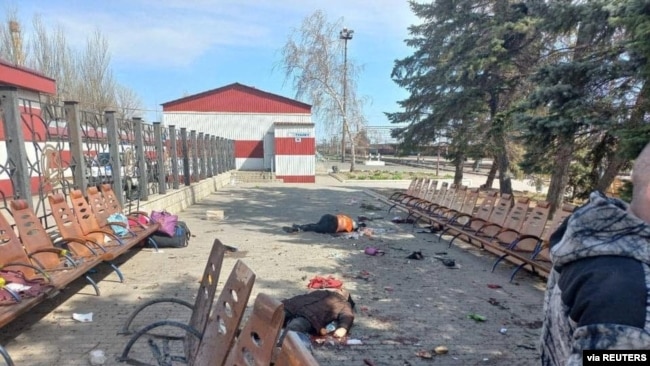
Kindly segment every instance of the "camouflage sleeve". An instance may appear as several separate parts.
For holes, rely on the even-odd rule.
[[[567,362],[567,366],[582,365],[582,354],[583,350],[592,349],[602,349],[635,350],[650,349],[650,335],[646,330],[635,327],[613,324],[599,324],[580,327],[574,330],[571,354]]]

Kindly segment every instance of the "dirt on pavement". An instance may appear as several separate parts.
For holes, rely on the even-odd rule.
[[[255,271],[257,277],[249,306],[259,292],[281,299],[304,293],[310,278],[331,275],[342,280],[356,302],[356,319],[348,337],[361,344],[350,345],[331,342],[313,345],[314,355],[321,365],[530,365],[539,364],[537,346],[541,324],[544,280],[522,270],[512,283],[507,282],[513,267],[505,262],[491,272],[495,256],[463,243],[454,243],[450,248],[447,241],[417,226],[390,222],[395,217],[406,217],[401,211],[387,213],[387,206],[363,193],[364,187],[343,185],[330,179],[320,179],[318,184],[250,184],[227,187],[179,214],[181,220],[186,221],[193,234],[189,247],[156,252],[147,248],[134,251],[117,262],[126,277],[125,283],[119,283],[115,274],[103,266],[96,274],[103,295],[95,296],[90,286],[79,280],[67,291],[41,305],[4,328],[0,339],[18,365],[87,365],[90,351],[100,349],[107,354],[106,365],[120,365],[116,360],[129,337],[117,334],[129,313],[144,301],[157,297],[181,297],[193,303],[206,259],[215,237],[239,250],[227,253],[220,280],[222,285],[236,260],[241,259]],[[356,217],[361,215],[383,217],[367,222],[373,236],[353,237],[311,233],[285,233],[281,227],[317,221],[322,214],[340,212]],[[162,308],[141,322],[162,318],[187,319],[189,312]],[[82,323],[72,320],[72,313],[94,313],[93,322]],[[206,220],[206,210],[224,210],[224,220]],[[363,252],[368,245],[382,250],[384,255],[371,257]],[[453,259],[456,265],[451,269],[435,256]],[[435,356],[434,347],[445,346],[449,353]],[[415,251],[421,252],[423,259],[406,259]]]

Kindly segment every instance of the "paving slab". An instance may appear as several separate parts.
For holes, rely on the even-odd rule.
[[[99,280],[102,296],[95,296],[91,287],[80,280],[69,289],[3,328],[0,338],[18,365],[88,365],[91,350],[103,350],[107,356],[106,365],[121,365],[116,360],[129,337],[117,334],[130,312],[143,302],[156,297],[181,297],[193,303],[208,253],[215,237],[239,250],[225,255],[219,290],[237,259],[241,259],[256,272],[257,278],[249,306],[259,292],[263,292],[281,299],[304,293],[309,279],[319,275],[332,275],[342,280],[356,302],[356,318],[349,337],[361,341],[359,345],[330,344],[314,345],[314,355],[321,365],[531,365],[539,363],[536,347],[541,326],[544,280],[522,270],[514,283],[507,282],[513,266],[504,263],[491,273],[494,256],[462,243],[449,247],[447,242],[413,225],[392,223],[390,219],[399,213],[386,213],[387,206],[363,193],[369,186],[344,184],[327,176],[319,176],[316,184],[249,184],[226,187],[178,214],[188,225],[193,235],[187,248],[155,250],[147,248],[132,251],[117,262],[125,277],[124,284],[105,266],[100,266],[94,276]],[[316,222],[322,214],[340,212],[354,216],[374,214],[385,218],[368,222],[375,235],[356,238],[312,233],[286,234],[281,228],[296,223]],[[159,319],[189,319],[189,310],[161,306],[139,321],[136,326]],[[442,252],[457,263],[457,269],[450,269],[433,256]],[[430,359],[419,357],[441,345],[450,351]],[[73,313],[87,314],[93,312],[93,322],[83,323],[72,320]],[[374,246],[386,252],[384,256],[367,256],[363,251],[366,246]],[[206,211],[219,211],[225,214],[221,221],[206,217]],[[420,251],[424,258],[418,261],[405,258],[414,251]],[[471,313],[486,317],[482,322],[467,318]],[[361,207],[378,206],[381,211],[369,211]]]

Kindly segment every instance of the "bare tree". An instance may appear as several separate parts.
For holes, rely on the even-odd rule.
[[[25,59],[26,55],[24,37],[21,31],[20,24],[18,21],[18,10],[14,7],[7,9],[5,18],[3,23],[0,27],[0,57],[17,65],[21,66],[25,66]]]
[[[133,117],[136,110],[141,109],[141,100],[133,90],[116,82],[110,66],[111,58],[108,41],[98,30],[87,38],[84,50],[76,50],[68,44],[65,30],[59,25],[47,28],[38,14],[33,16],[33,33],[31,37],[26,37],[21,33],[16,10],[7,12],[7,20],[0,28],[0,57],[18,64],[15,60],[16,54],[25,55],[24,64],[57,81],[57,95],[53,97],[58,101],[67,100],[77,100],[85,110],[101,113],[108,109],[116,110],[125,118]],[[23,41],[29,38],[29,44]]]
[[[124,86],[120,84],[115,84],[115,99],[117,110],[118,116],[123,119],[130,119],[134,117],[142,117],[139,115],[139,111],[141,108],[141,101],[139,97],[136,92],[132,89],[128,87]]]
[[[355,170],[355,147],[358,135],[367,123],[362,111],[365,100],[357,95],[357,79],[361,68],[351,60],[344,61],[344,45],[343,40],[339,39],[339,32],[342,28],[342,19],[332,23],[328,22],[325,14],[319,10],[304,19],[300,28],[293,31],[282,50],[282,58],[281,67],[285,74],[285,80],[291,80],[296,91],[296,98],[307,98],[314,108],[314,112],[325,125],[325,130],[330,131],[334,130],[341,131],[350,143],[351,149],[351,171]]]
[[[80,83],[76,65],[77,61],[77,56],[74,51],[67,43],[65,32],[61,26],[56,26],[48,30],[44,25],[40,17],[37,14],[33,19],[33,28],[34,34],[30,44],[31,56],[29,63],[31,67],[56,80],[57,84],[57,99],[62,100],[70,100],[79,98],[77,87]]]
[[[108,42],[104,36],[97,30],[86,40],[86,48],[81,54],[78,60],[78,67],[82,81],[78,86],[80,102],[87,104],[93,111],[102,112],[107,109],[116,107],[115,98],[115,82],[110,65],[111,57]]]

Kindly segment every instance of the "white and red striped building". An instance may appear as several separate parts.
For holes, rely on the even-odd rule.
[[[315,183],[315,134],[314,125],[311,119],[311,105],[234,82],[223,87],[163,103],[163,122],[165,126],[175,125],[177,129],[182,128],[229,139],[235,141],[236,170],[246,170],[273,171],[278,179],[282,179],[285,183]]]

